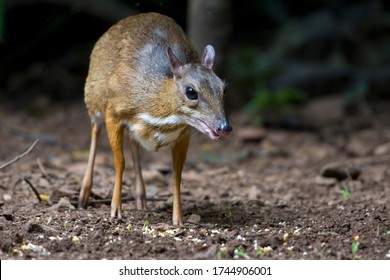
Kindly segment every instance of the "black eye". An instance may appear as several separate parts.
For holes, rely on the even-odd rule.
[[[187,98],[190,100],[197,100],[198,98],[198,93],[191,87],[187,87],[186,89],[186,93],[185,93]]]

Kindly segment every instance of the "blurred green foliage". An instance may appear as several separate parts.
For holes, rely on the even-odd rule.
[[[273,109],[287,109],[291,106],[298,103],[303,101],[305,98],[305,96],[301,90],[293,88],[282,88],[272,91],[266,88],[260,88],[256,90],[253,98],[249,102],[246,106],[246,110],[249,112],[255,113],[262,110]]]
[[[272,119],[276,116],[291,115],[293,105],[323,95],[331,94],[340,96],[347,107],[352,109],[361,107],[367,100],[377,97],[388,98],[390,70],[390,37],[388,36],[390,28],[390,16],[387,5],[380,1],[317,1],[300,0],[297,2],[308,4],[297,6],[286,0],[265,0],[252,3],[248,12],[255,14],[259,11],[271,20],[267,22],[263,17],[252,29],[250,23],[242,32],[246,41],[240,41],[227,57],[227,74],[231,89],[241,94],[231,97],[233,107],[245,109],[256,118]],[[266,28],[271,31],[268,36],[263,32]]]
[[[228,63],[228,69],[229,75],[235,79],[234,83],[239,84],[241,90],[248,93],[247,96],[252,96],[250,100],[245,104],[244,108],[247,112],[256,114],[269,109],[287,110],[295,104],[299,103],[305,100],[305,93],[301,90],[294,88],[283,88],[271,89],[268,84],[269,80],[279,74],[281,70],[277,63],[275,63],[275,58],[270,54],[251,47],[245,47],[230,56]],[[260,124],[262,120],[258,119],[255,123]]]

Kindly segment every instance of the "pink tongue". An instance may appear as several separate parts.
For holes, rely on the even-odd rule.
[[[210,138],[215,139],[216,139],[220,138],[220,134],[219,136],[215,131],[211,130],[208,131],[209,133]]]
[[[212,129],[204,122],[200,120],[200,123],[205,132],[209,135],[210,138],[215,140],[220,138],[220,136],[217,132]]]

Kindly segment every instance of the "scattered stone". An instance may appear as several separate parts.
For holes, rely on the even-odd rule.
[[[31,243],[26,244],[28,245],[23,245],[21,246],[21,250],[30,251],[42,256],[46,256],[50,255],[50,251],[49,253],[44,247],[40,245],[36,245]]]
[[[72,236],[72,242],[74,243],[78,243],[80,240],[81,239],[77,236]]]
[[[142,174],[145,182],[165,182],[166,180],[165,176],[162,174],[164,174],[163,171],[161,171],[156,169],[153,169],[149,170],[143,170]]]
[[[258,198],[260,192],[259,191],[259,190],[258,186],[254,185],[253,185],[249,188],[248,193],[248,199],[253,200],[259,199]]]
[[[9,213],[5,213],[1,215],[8,221],[13,221],[13,215]]]
[[[25,231],[28,233],[45,233],[49,235],[57,235],[58,233],[58,231],[46,225],[37,223],[38,222],[32,221],[28,221],[24,226]]]
[[[64,212],[70,210],[70,209],[73,210],[76,208],[70,203],[69,198],[66,197],[62,197],[58,203],[54,205],[49,208],[48,207],[49,211],[51,211],[55,210],[59,212]]]
[[[288,156],[288,151],[283,148],[282,145],[277,142],[273,141],[272,140],[268,138],[261,142],[260,147],[260,149],[255,153],[259,156],[262,157],[266,156],[267,157],[276,157],[280,156],[283,157]]]
[[[99,240],[104,238],[105,234],[105,232],[101,229],[100,229],[96,230],[96,231],[92,233],[91,238],[93,240]]]
[[[374,155],[382,155],[389,154],[390,152],[390,142],[388,142],[383,144],[382,144],[378,146],[374,149]]]
[[[189,223],[198,224],[200,222],[201,218],[202,217],[196,214],[192,214],[187,218],[187,222]]]
[[[337,179],[335,178],[330,177],[316,176],[315,181],[316,184],[321,185],[327,186],[331,186],[337,183]]]
[[[155,170],[164,175],[171,173],[172,168],[170,164],[159,163],[155,163],[150,165],[151,170]]]
[[[44,230],[41,225],[32,221],[30,221],[25,224],[24,228],[27,233],[43,233],[44,231]]]
[[[49,181],[45,178],[40,178],[38,184],[39,187],[48,188],[50,187],[50,185]]]
[[[4,194],[3,196],[3,200],[6,202],[11,200],[12,198],[13,197],[9,194]]]
[[[343,119],[344,115],[344,102],[341,96],[327,96],[321,97],[314,98],[310,101],[308,103],[302,111],[304,121],[311,126],[316,127],[322,127],[331,124],[338,123]]]
[[[50,196],[50,200],[53,202],[58,202],[63,198],[67,198],[70,200],[75,197],[78,197],[78,192],[75,191],[66,187],[61,187],[59,188],[54,188],[53,191]]]
[[[353,166],[346,166],[342,164],[328,164],[323,167],[321,173],[322,177],[330,178],[334,178],[340,181],[350,178],[354,180],[358,178],[362,171],[358,168]]]
[[[368,141],[364,139],[354,138],[356,137],[352,138],[351,138],[347,144],[346,148],[346,152],[352,156],[363,157],[369,155],[372,151],[373,148]]]
[[[237,133],[237,137],[243,142],[247,142],[245,143],[252,142],[257,143],[264,139],[266,137],[266,133],[264,129],[258,127],[250,126],[246,126],[248,127],[243,127],[238,130]]]
[[[198,248],[197,251],[198,251],[193,258],[202,260],[207,259],[214,259],[217,254],[218,249],[218,245],[214,244],[215,245],[207,246],[203,246]]]
[[[245,238],[240,235],[239,235],[235,238],[240,241],[244,241],[247,239]]]
[[[22,244],[24,239],[24,236],[20,233],[16,233],[14,237],[14,241],[15,243]]]

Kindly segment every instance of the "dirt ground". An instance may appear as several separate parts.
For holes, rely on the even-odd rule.
[[[86,167],[89,145],[89,119],[81,101],[76,104],[68,104],[52,106],[40,114],[18,110],[11,111],[7,106],[0,107],[0,165],[11,160],[28,149],[36,138],[40,140],[29,154],[0,171],[0,259],[250,259],[390,259],[390,111],[382,110],[367,121],[356,124],[351,120],[314,130],[297,131],[265,128],[259,129],[249,126],[247,118],[237,115],[231,117],[235,132],[229,137],[215,142],[194,131],[183,175],[182,200],[185,222],[182,227],[172,226],[172,190],[170,186],[170,151],[155,153],[143,152],[143,172],[147,189],[148,211],[137,211],[133,199],[132,164],[128,145],[124,145],[127,163],[124,175],[124,218],[122,223],[109,222],[109,203],[114,181],[113,161],[105,132],[99,144],[92,201],[87,211],[75,208],[82,176]],[[38,201],[33,188],[42,196],[42,202]]]

